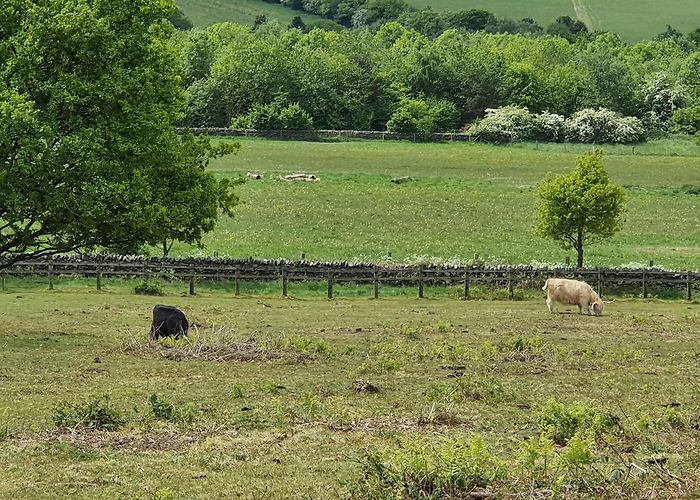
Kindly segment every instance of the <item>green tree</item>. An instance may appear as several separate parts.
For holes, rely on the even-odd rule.
[[[173,125],[181,116],[185,101],[180,62],[170,41],[173,29],[165,19],[176,10],[171,2],[156,0],[115,0],[108,2],[97,0],[10,0],[0,3],[0,268],[22,259],[72,251],[104,248],[130,252],[145,244],[180,238],[198,243],[203,232],[212,229],[212,206],[229,214],[236,201],[229,182],[218,181],[204,169],[210,158],[236,151],[238,145],[211,146],[207,140],[178,135]],[[162,215],[178,200],[190,205],[193,214],[186,228],[165,224]],[[164,188],[175,178],[184,180],[174,189]]]
[[[603,151],[598,149],[578,157],[573,171],[568,175],[554,176],[550,174],[538,187],[534,233],[545,238],[560,243],[563,249],[574,249],[577,253],[577,266],[583,268],[584,247],[601,240],[610,238],[621,229],[625,195],[623,188],[611,182],[603,165]]]

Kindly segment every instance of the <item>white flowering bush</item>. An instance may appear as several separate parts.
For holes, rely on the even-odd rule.
[[[624,117],[613,111],[603,108],[595,109],[587,108],[577,112],[565,121],[564,127],[566,139],[573,142],[594,143],[626,143],[637,142],[643,139],[645,135],[645,129],[641,121],[634,117]]]
[[[483,119],[476,123],[469,129],[468,134],[479,140],[490,142],[503,143],[529,139],[532,127],[533,119],[527,108],[515,106],[507,106],[499,108],[487,108]]]
[[[529,139],[553,142],[561,142],[565,140],[565,120],[564,116],[544,111],[538,114],[532,115],[532,124]]]
[[[684,107],[688,99],[688,97],[678,82],[670,78],[667,74],[661,72],[653,75],[646,81],[641,91],[644,104],[646,110],[645,117],[645,123],[651,127],[666,130],[669,122],[677,110]]]
[[[564,140],[587,143],[625,143],[638,142],[646,136],[646,130],[641,120],[634,117],[625,117],[613,111],[603,108],[597,109],[587,108],[576,113],[568,119],[561,115],[547,112],[531,114],[526,107],[507,106],[500,108],[487,110],[484,118],[470,127],[467,133],[478,140],[500,143],[528,140],[535,140],[551,142],[563,142]]]

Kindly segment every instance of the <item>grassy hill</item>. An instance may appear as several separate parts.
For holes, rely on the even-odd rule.
[[[645,0],[618,0],[614,2],[607,0],[530,0],[526,2],[515,0],[406,0],[410,5],[420,8],[430,6],[435,10],[460,10],[476,8],[490,11],[501,17],[516,19],[531,17],[543,25],[549,24],[552,20],[562,15],[575,16],[586,24],[591,29],[613,31],[618,33],[627,40],[634,41],[651,38],[665,30],[666,25],[670,25],[684,32],[700,27],[700,3],[695,0],[668,0],[664,2],[656,2]]]
[[[684,32],[700,27],[700,3],[695,0],[668,0],[664,2],[655,2],[647,0],[619,0],[612,2],[605,0],[530,0],[526,2],[518,0],[407,0],[410,5],[420,8],[430,6],[435,10],[461,10],[477,8],[490,11],[501,17],[516,19],[532,17],[544,26],[560,16],[567,15],[579,18],[591,28],[618,32],[623,38],[633,41],[648,39],[665,30],[666,25],[670,25]],[[260,0],[176,0],[187,16],[197,26],[204,26],[218,22],[229,21],[244,24],[251,24],[257,15],[263,14],[286,24],[298,13],[277,5],[268,4]],[[301,15],[305,22],[320,18],[315,16]]]
[[[259,0],[176,0],[176,4],[180,7],[195,26],[201,27],[221,22],[232,22],[251,26],[257,15],[266,15],[269,20],[276,20],[284,24],[290,23],[293,17],[299,15],[305,23],[311,22],[320,19],[320,17],[299,12],[277,5],[269,4]]]

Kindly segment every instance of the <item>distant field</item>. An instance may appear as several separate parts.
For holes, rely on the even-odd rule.
[[[601,0],[530,0],[526,2],[514,0],[407,0],[410,5],[417,7],[431,6],[435,10],[459,10],[476,8],[490,11],[498,16],[513,19],[532,17],[545,27],[559,16],[567,15],[581,19],[592,29],[612,31],[619,33],[623,38],[632,41],[652,38],[666,29],[666,25],[670,25],[684,33],[700,27],[700,3],[694,0],[668,0],[663,2],[644,0],[619,0],[615,1]]]
[[[613,2],[605,0],[531,0],[526,2],[515,0],[408,0],[409,4],[416,7],[430,6],[435,10],[460,10],[478,8],[490,11],[498,16],[513,19],[532,17],[545,27],[559,16],[566,15],[579,18],[593,29],[615,31],[627,40],[634,41],[652,38],[670,25],[686,33],[700,27],[700,3],[695,0],[670,0],[663,2],[644,0],[620,0]],[[267,3],[260,0],[178,0],[177,3],[196,26],[204,26],[219,22],[228,21],[250,25],[258,14],[262,14],[286,24],[298,13],[280,6]],[[315,16],[300,15],[305,22],[319,18]]]
[[[522,263],[537,262],[563,262],[568,254],[553,243],[530,235],[537,183],[549,172],[563,172],[572,169],[577,155],[591,146],[537,145],[492,146],[480,144],[415,144],[407,142],[344,142],[328,143],[294,142],[246,139],[239,155],[212,162],[211,170],[220,176],[237,176],[253,170],[263,174],[263,181],[251,181],[237,189],[242,202],[234,219],[223,219],[212,234],[206,237],[206,253],[218,252],[237,257],[280,258],[297,259],[305,252],[307,259],[381,261],[391,252],[393,260],[411,260],[421,257],[468,261],[476,254],[492,262]],[[625,227],[614,239],[587,248],[586,265],[617,265],[654,260],[657,265],[673,268],[698,268],[700,253],[696,240],[700,230],[700,198],[691,186],[700,186],[700,149],[691,141],[678,139],[636,146],[622,146],[610,148],[604,160],[612,180],[626,187],[629,199]],[[281,175],[300,170],[320,176],[318,183],[291,183],[275,180]],[[415,181],[399,185],[390,183],[392,177],[410,175]],[[190,247],[175,246],[176,255],[199,253]]]
[[[689,498],[700,493],[697,392],[700,319],[698,305],[681,301],[617,299],[602,317],[547,313],[543,298],[515,302],[398,297],[369,300],[365,298],[327,300],[319,298],[232,295],[200,288],[198,296],[142,297],[108,281],[104,293],[60,285],[53,292],[9,283],[10,293],[0,293],[2,365],[0,369],[0,498],[107,498],[179,499],[238,498],[349,498],[350,487],[367,488],[362,469],[367,452],[404,453],[426,444],[426,452],[483,437],[487,453],[507,464],[506,476],[489,482],[489,490],[529,499],[533,482],[543,491],[565,489],[567,498],[629,498]],[[187,343],[149,344],[146,336],[153,304],[169,303],[182,308],[201,333],[197,346],[217,346],[235,354],[244,345],[258,349],[247,362],[206,359],[204,350],[189,348]],[[569,412],[596,414],[598,421],[573,423],[584,436],[596,424],[600,437],[582,445],[592,453],[570,467],[564,457],[574,448],[558,444],[545,470],[527,464],[522,451],[548,429],[542,423],[543,416],[567,421]],[[612,482],[606,481],[617,468],[626,471],[631,461],[643,468]],[[355,380],[374,384],[379,393],[354,390]],[[116,424],[117,430],[89,430],[90,425]],[[171,359],[175,352],[189,353],[190,358]],[[664,467],[655,466],[649,457],[660,457]],[[268,360],[262,356],[276,353],[283,357]],[[97,402],[90,413],[83,405]]]
[[[316,16],[298,12],[285,8],[280,5],[271,4],[258,0],[176,0],[176,4],[181,7],[185,14],[195,26],[202,27],[221,22],[230,22],[247,25],[252,25],[257,15],[266,15],[269,20],[276,20],[284,24],[289,24],[294,16],[298,15],[306,22],[311,22],[320,18]]]

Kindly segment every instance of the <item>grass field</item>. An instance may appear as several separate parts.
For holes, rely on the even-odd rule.
[[[263,173],[263,181],[251,181],[237,189],[242,201],[234,219],[223,219],[205,241],[207,254],[219,253],[239,257],[298,259],[302,253],[313,260],[384,260],[389,252],[398,261],[435,258],[445,261],[470,261],[476,254],[491,262],[521,263],[538,262],[563,262],[568,254],[573,259],[575,255],[531,234],[537,183],[549,172],[561,173],[573,168],[576,157],[591,146],[521,144],[508,147],[463,143],[441,144],[415,144],[407,142],[345,142],[315,143],[245,139],[240,154],[213,162],[210,170],[221,176],[240,176],[251,170]],[[587,266],[653,262],[668,268],[697,268],[700,254],[696,235],[700,234],[700,199],[693,187],[700,186],[700,149],[691,141],[678,139],[636,146],[623,146],[608,148],[604,161],[612,180],[626,187],[629,201],[624,228],[614,239],[587,248]],[[280,175],[298,171],[312,172],[322,179],[316,183],[291,183],[275,180]],[[413,177],[414,181],[396,186],[389,179],[405,175]],[[175,246],[177,256],[200,252],[190,247]]]
[[[288,9],[278,4],[272,4],[257,0],[177,0],[176,3],[195,26],[202,27],[221,22],[230,22],[252,26],[256,17],[260,15],[266,15],[269,21],[276,20],[285,25],[289,24],[294,16],[300,16],[305,23],[312,22],[321,19],[317,16]]]
[[[457,469],[448,473],[500,493],[517,493],[516,498],[539,498],[551,489],[563,498],[678,498],[700,493],[698,369],[700,310],[695,302],[619,299],[600,317],[547,313],[542,298],[514,302],[393,297],[377,301],[358,298],[323,300],[301,295],[292,300],[263,295],[235,297],[205,288],[194,298],[171,291],[167,298],[136,297],[125,284],[108,283],[105,293],[89,292],[83,282],[65,283],[51,293],[28,282],[11,282],[10,292],[0,295],[2,364],[0,371],[0,498],[331,498],[395,493],[393,486],[378,484],[377,463],[397,470],[408,483],[422,471],[421,460],[467,455],[468,470]],[[191,344],[180,342],[147,343],[151,305],[164,301],[181,307],[200,331]],[[380,392],[364,392],[359,380],[376,386]],[[213,359],[203,347],[218,348]],[[112,430],[88,429],[113,423]],[[236,354],[250,354],[243,363]]]
[[[658,2],[639,0],[619,0],[612,2],[605,0],[531,0],[524,2],[513,0],[430,0],[407,0],[410,5],[421,8],[429,5],[435,10],[445,10],[482,9],[492,12],[498,16],[513,19],[532,17],[545,27],[559,16],[568,15],[581,20],[591,29],[617,32],[624,40],[635,41],[652,38],[666,29],[666,24],[687,33],[699,27],[700,4],[692,0],[669,0],[665,2]]]
[[[545,27],[559,16],[567,15],[581,19],[590,29],[613,31],[630,41],[649,39],[664,31],[667,24],[686,33],[697,28],[700,6],[695,0],[669,0],[665,2],[656,2],[637,0],[620,0],[613,2],[602,0],[531,0],[527,2],[512,0],[430,0],[408,0],[409,5],[420,8],[430,6],[435,10],[451,10],[482,9],[492,12],[498,16],[513,19],[532,17]],[[280,6],[257,0],[178,0],[177,3],[196,26],[205,26],[220,22],[229,21],[244,24],[251,24],[257,15],[264,14],[283,23],[289,23],[292,17],[298,13]],[[315,16],[302,15],[305,22],[319,18]]]

